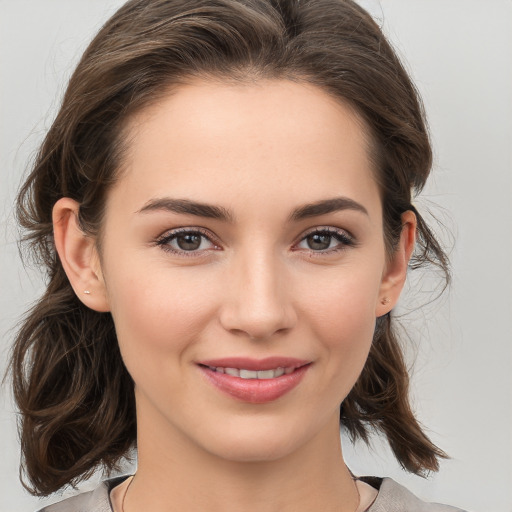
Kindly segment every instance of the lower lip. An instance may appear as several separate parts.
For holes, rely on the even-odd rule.
[[[221,391],[238,400],[249,403],[260,404],[270,402],[276,400],[290,391],[298,385],[311,365],[308,364],[294,370],[291,374],[287,374],[271,379],[246,379],[217,372],[205,366],[199,366],[203,373],[211,383]]]

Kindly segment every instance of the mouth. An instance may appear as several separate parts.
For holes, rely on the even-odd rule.
[[[263,380],[274,379],[286,374],[288,375],[294,372],[296,368],[294,367],[278,367],[274,369],[256,371],[242,368],[216,367],[208,366],[209,369],[218,373],[225,374],[244,379],[254,379]]]
[[[232,358],[220,360],[201,361],[198,366],[209,383],[217,389],[230,397],[240,401],[255,404],[260,404],[274,401],[286,394],[299,384],[312,364],[311,362],[292,358],[278,358],[274,357],[263,360],[257,360],[242,358]]]

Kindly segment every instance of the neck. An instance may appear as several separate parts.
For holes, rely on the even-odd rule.
[[[145,426],[143,417],[138,424],[138,471],[129,489],[124,512],[144,509],[159,512],[169,512],[177,510],[223,512],[241,511],[250,512],[309,512],[314,509],[326,512],[354,512],[358,506],[359,496],[351,475],[343,460],[340,441],[338,416],[334,416],[316,436],[303,446],[284,457],[274,460],[251,462],[227,460],[191,444],[188,439],[174,432],[161,436],[155,432],[155,424]]]

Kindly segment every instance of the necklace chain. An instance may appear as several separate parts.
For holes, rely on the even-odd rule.
[[[133,482],[134,476],[132,476],[123,494],[122,500],[121,503],[121,512],[124,512],[124,505],[127,493],[130,487],[132,482]]]
[[[356,490],[358,498],[356,507],[355,512],[358,512],[361,504],[361,496],[359,490],[359,488],[355,479],[353,479],[353,480]]]

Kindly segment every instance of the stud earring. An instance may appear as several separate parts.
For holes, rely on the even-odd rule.
[[[383,305],[387,305],[390,301],[388,297],[385,297],[381,299],[381,304]]]
[[[92,293],[88,290],[84,290],[83,293],[88,295]]]

